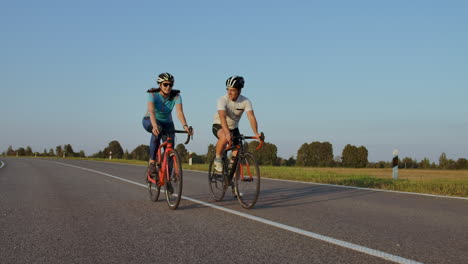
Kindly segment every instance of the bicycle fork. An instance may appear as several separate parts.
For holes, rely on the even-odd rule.
[[[246,162],[240,162],[239,167],[240,180],[243,181],[253,181],[253,177],[250,169],[250,165],[244,160]],[[247,174],[248,175],[244,175],[244,169],[246,170]]]

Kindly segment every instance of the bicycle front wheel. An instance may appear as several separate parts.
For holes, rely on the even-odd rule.
[[[226,174],[227,174],[227,169],[224,162],[223,163],[223,172],[219,172],[215,170],[214,161],[215,157],[214,156],[210,163],[209,167],[208,176],[209,185],[212,196],[215,201],[220,201],[224,198],[226,190],[227,190],[228,186],[228,182]]]
[[[249,209],[253,207],[257,201],[259,195],[260,189],[260,172],[258,164],[253,154],[247,152],[241,157],[239,159],[235,176],[234,185],[235,183],[235,192],[237,196],[239,202],[243,208]]]
[[[160,193],[160,186],[157,186],[159,185],[148,180],[150,174],[149,169],[149,167],[146,171],[145,175],[146,177],[146,182],[149,193],[149,197],[151,201],[155,202],[158,200]]]
[[[166,155],[167,155],[167,159],[168,163],[167,164],[168,168],[166,170],[166,182],[165,186],[166,188],[165,193],[167,202],[170,208],[174,210],[178,208],[182,195],[183,177],[182,170],[182,166],[179,155],[175,150],[169,150]]]

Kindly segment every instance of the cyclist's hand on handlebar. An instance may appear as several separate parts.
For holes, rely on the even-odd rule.
[[[265,141],[265,135],[262,133],[264,132],[260,133],[255,133],[255,136],[259,139],[257,140],[264,141]]]
[[[255,136],[261,141],[264,141],[264,137],[263,134],[257,132],[256,134],[255,132]]]
[[[263,131],[262,133],[258,134],[260,133],[255,133],[260,143],[258,147],[256,148],[257,150],[261,149],[264,143],[265,137]]]
[[[190,126],[184,126],[185,131],[191,136],[193,136],[194,132],[193,128]]]

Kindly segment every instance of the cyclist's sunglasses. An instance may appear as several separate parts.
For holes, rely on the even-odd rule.
[[[172,87],[174,86],[174,83],[163,83],[161,84],[165,87],[169,87],[167,86]]]

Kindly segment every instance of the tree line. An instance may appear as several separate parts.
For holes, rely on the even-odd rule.
[[[391,161],[368,162],[368,150],[363,146],[346,145],[342,151],[341,156],[334,156],[333,151],[333,145],[329,142],[320,142],[316,141],[309,143],[305,143],[298,149],[296,157],[292,156],[286,160],[277,156],[277,146],[271,143],[265,142],[261,150],[257,150],[259,143],[258,141],[252,141],[246,144],[247,149],[255,155],[259,165],[285,166],[320,167],[338,167],[361,168],[392,168]],[[123,149],[117,140],[113,140],[103,149],[94,154],[89,156],[93,158],[106,158],[134,160],[143,160],[145,161],[149,159],[149,146],[143,144],[138,146],[130,152]],[[445,153],[442,153],[439,158],[439,162],[437,165],[426,158],[420,161],[407,157],[399,160],[399,168],[418,169],[468,169],[468,160],[464,158],[459,158],[458,160],[448,159]],[[32,151],[31,147],[21,148],[14,150],[12,146],[7,147],[9,148],[1,154],[5,156],[33,156],[56,157],[87,157],[83,150],[75,152],[70,144],[58,146],[54,149],[45,150],[41,153]],[[215,154],[215,145],[211,144],[208,146],[206,154],[189,153],[184,144],[177,144],[176,149],[181,156],[182,162],[187,163],[191,157],[193,164],[205,164],[210,162],[213,158]]]
[[[464,158],[460,158],[456,160],[450,159],[447,158],[446,153],[443,152],[439,157],[439,162],[437,166],[434,162],[431,163],[429,159],[425,158],[419,162],[415,159],[410,158],[406,157],[399,161],[399,168],[412,168],[433,169],[437,168],[442,169],[468,169],[468,160]]]
[[[11,145],[8,147],[7,151],[2,152],[2,156],[32,156],[55,157],[86,157],[85,153],[82,149],[78,152],[75,152],[70,144],[64,145],[58,145],[55,149],[51,148],[47,151],[47,149],[44,149],[43,152],[33,152],[30,146],[28,146],[25,148],[21,147],[15,150],[13,148]]]

